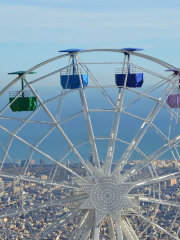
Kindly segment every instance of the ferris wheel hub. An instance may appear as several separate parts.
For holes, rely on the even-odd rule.
[[[81,188],[88,194],[89,198],[82,204],[80,208],[83,209],[93,209],[95,210],[96,220],[97,225],[102,219],[108,215],[112,216],[116,222],[120,222],[120,218],[121,212],[124,208],[126,210],[132,208],[138,208],[128,196],[128,194],[133,187],[134,187],[134,183],[122,183],[119,179],[114,176],[115,174],[112,175],[108,177],[103,176],[101,173],[95,173],[95,182],[93,183],[84,184],[80,184]]]

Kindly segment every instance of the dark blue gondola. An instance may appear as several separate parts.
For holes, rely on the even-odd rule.
[[[140,87],[143,85],[143,73],[131,73],[130,65],[128,69],[128,74],[127,79],[126,86],[129,87],[133,88]],[[115,81],[117,86],[119,87],[123,87],[124,85],[125,80],[126,76],[127,75],[123,73],[119,74],[120,73],[116,74],[115,75]],[[139,51],[144,49],[130,48],[125,48],[120,50],[133,51]],[[128,56],[129,59],[129,53],[125,53],[127,52],[123,53]]]
[[[63,89],[74,89],[81,88],[81,83],[82,81],[82,86],[85,87],[89,86],[88,85],[88,74],[81,74],[81,82],[80,82],[80,78],[76,70],[75,66],[73,66],[73,69],[72,74],[68,75],[61,75],[61,85]],[[83,49],[65,49],[67,50],[62,50],[58,52],[65,52],[72,53],[71,58],[72,56],[72,64],[76,63],[75,62],[74,56],[73,53],[81,51],[83,51]]]

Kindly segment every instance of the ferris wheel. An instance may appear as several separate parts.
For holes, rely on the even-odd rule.
[[[12,72],[8,74],[19,75],[0,92],[0,176],[1,180],[0,225],[0,239],[44,239],[95,240],[104,239],[121,240],[154,239],[180,239],[180,197],[179,193],[180,185],[180,157],[179,146],[180,138],[180,118],[179,69],[163,61],[137,52],[143,49],[125,48],[120,50],[112,49],[95,49],[91,50],[71,49],[59,51],[63,54],[39,64],[27,71]],[[91,61],[85,62],[80,58],[86,55],[106,52],[104,59],[108,59],[108,54],[118,55],[119,61]],[[48,66],[67,58],[68,65],[55,71],[50,71]],[[30,74],[38,73],[45,65],[49,73],[36,79],[28,80]],[[53,91],[49,84],[45,94],[40,86],[44,86],[45,81],[49,83],[58,83]],[[158,71],[145,67],[152,62]],[[141,59],[141,65],[132,62]],[[104,77],[98,76],[100,71]],[[39,165],[38,159],[43,159]]]

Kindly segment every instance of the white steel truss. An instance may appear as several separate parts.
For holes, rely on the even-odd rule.
[[[1,226],[7,239],[11,239],[12,230],[8,228],[8,223],[1,221],[5,218],[14,219],[22,214],[28,234],[23,231],[22,235],[32,239],[44,239],[55,234],[66,234],[67,239],[99,240],[102,234],[102,225],[108,228],[107,236],[112,240],[133,240],[142,239],[147,230],[153,226],[159,231],[163,232],[167,238],[179,240],[180,226],[174,235],[172,232],[178,221],[180,202],[162,198],[162,184],[174,178],[178,183],[180,176],[180,159],[179,148],[180,136],[178,128],[180,122],[179,109],[175,110],[170,108],[165,100],[171,94],[178,82],[179,75],[167,77],[143,67],[130,63],[130,57],[136,56],[156,63],[166,68],[179,70],[171,65],[158,59],[142,54],[123,50],[105,49],[97,49],[65,54],[46,61],[30,69],[24,74],[14,80],[0,92],[0,99],[6,91],[23,77],[27,88],[34,94],[38,101],[37,109],[25,117],[7,116],[10,107],[25,90],[20,91],[13,101],[0,108],[0,130],[9,136],[5,146],[0,136],[0,146],[3,151],[0,164],[0,177],[13,183],[13,187],[19,187],[19,202],[20,206],[7,208],[8,204],[4,204],[6,208],[0,209]],[[125,68],[134,67],[157,78],[159,81],[144,91],[128,87],[126,85],[130,72],[126,71],[124,85],[120,89],[115,85],[104,85],[99,82],[79,56],[80,53],[97,52],[103,51],[125,54],[124,61],[117,64],[122,64],[123,73]],[[44,101],[36,91],[34,87],[36,83],[48,78],[64,70],[68,76],[66,86],[59,95]],[[64,206],[63,216],[44,226],[40,231],[34,231],[28,214],[47,212],[51,209],[60,208]],[[53,165],[47,179],[32,176],[28,176],[31,161],[36,153],[51,161]],[[68,146],[56,159],[40,148],[56,129]],[[32,81],[26,79],[28,73],[38,68],[63,57],[69,57],[69,65]],[[76,142],[71,141],[63,128],[64,124],[71,123],[83,115],[87,130],[87,137]],[[112,122],[109,136],[96,136],[91,119],[91,113],[95,114],[104,113],[112,114]],[[121,122],[121,114],[141,122],[141,126],[130,142],[121,138],[122,127]],[[164,144],[148,155],[140,145],[150,128],[163,140]],[[24,168],[19,170],[14,161],[11,151],[15,139],[29,148]],[[96,88],[112,108],[93,109],[89,108],[85,91],[92,91]],[[156,222],[160,205],[178,210],[177,211],[168,230]],[[65,106],[65,98],[78,92],[81,101],[82,109],[63,118],[62,113]],[[33,144],[19,134],[29,125],[41,124],[48,127]],[[26,186],[34,185],[38,189],[48,188],[47,198],[42,202],[36,202],[30,206],[26,204],[26,198],[34,199],[32,194],[26,195]],[[174,170],[170,173],[159,174],[159,170],[156,165],[156,160],[160,161],[160,157],[169,151],[175,163]],[[128,111],[134,103],[141,103],[145,98],[155,104],[146,118]],[[159,115],[162,108],[170,117],[168,133],[164,133],[155,121]],[[80,167],[86,171],[85,175],[64,163],[73,152],[81,164]],[[80,88],[68,90],[67,88],[71,73],[74,67],[79,78]],[[98,147],[98,141],[108,141],[107,154],[104,163],[100,162],[100,151]],[[112,172],[115,154],[116,143],[127,147]],[[86,144],[90,145],[94,162],[94,166],[80,154],[81,147],[85,149]],[[58,169],[65,170],[71,177],[72,182],[57,180]],[[126,171],[124,170],[134,152],[143,158]],[[84,87],[81,76],[81,68],[87,73],[94,86]],[[44,111],[50,120],[39,120],[33,119],[40,110]],[[21,122],[13,131],[2,122]],[[155,213],[152,218],[150,209],[148,214],[144,214],[146,205],[155,206]],[[9,173],[5,166],[8,159],[17,173]],[[50,109],[50,104],[58,100],[58,105],[55,115]],[[66,193],[56,200],[52,191],[58,190]],[[108,93],[109,89],[116,89],[117,97],[116,104],[113,96]],[[112,208],[107,211],[97,208],[99,202],[107,206]],[[120,206],[115,197],[121,192],[120,199],[127,202]],[[114,203],[117,207],[116,212],[111,211],[114,207],[109,200],[110,195],[114,199]],[[3,191],[7,195],[12,187],[9,182]],[[141,222],[139,226],[134,227],[133,222],[134,216]],[[66,223],[76,221],[71,230],[66,228]],[[126,102],[125,96],[132,93],[137,95]],[[163,88],[159,97],[155,97],[152,93]],[[148,195],[141,192],[147,187],[153,193]],[[146,172],[147,176],[137,179],[142,170]],[[99,192],[95,193],[89,191],[97,191],[96,185]],[[129,57],[126,63],[127,53]]]

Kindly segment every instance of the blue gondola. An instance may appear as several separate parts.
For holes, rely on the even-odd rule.
[[[64,89],[74,89],[81,88],[81,83],[82,81],[82,86],[84,87],[88,86],[88,74],[80,74],[81,78],[81,82],[80,83],[80,78],[78,72],[76,70],[75,65],[74,65],[72,69],[72,70],[71,74],[62,74],[61,77],[61,85],[63,88]],[[81,49],[69,49],[65,50],[58,51],[60,52],[65,52],[72,53],[71,57],[72,59],[72,64],[75,64],[75,60],[74,57],[73,53],[81,51],[84,51]]]
[[[61,84],[64,90],[65,89],[74,89],[81,88],[81,85],[79,75],[61,75]],[[84,87],[88,86],[88,74],[81,74],[81,79],[83,87]]]
[[[128,87],[136,88],[137,87],[141,87],[143,83],[143,73],[131,73],[131,70],[129,66],[128,71],[128,73],[126,85]],[[119,87],[123,87],[124,85],[125,80],[126,76],[126,74],[124,73],[118,73],[116,74],[115,75],[115,81],[117,86]],[[144,49],[130,48],[125,48],[120,50],[133,51],[139,51]],[[123,53],[128,56],[129,59],[129,53],[125,53],[127,52]]]

